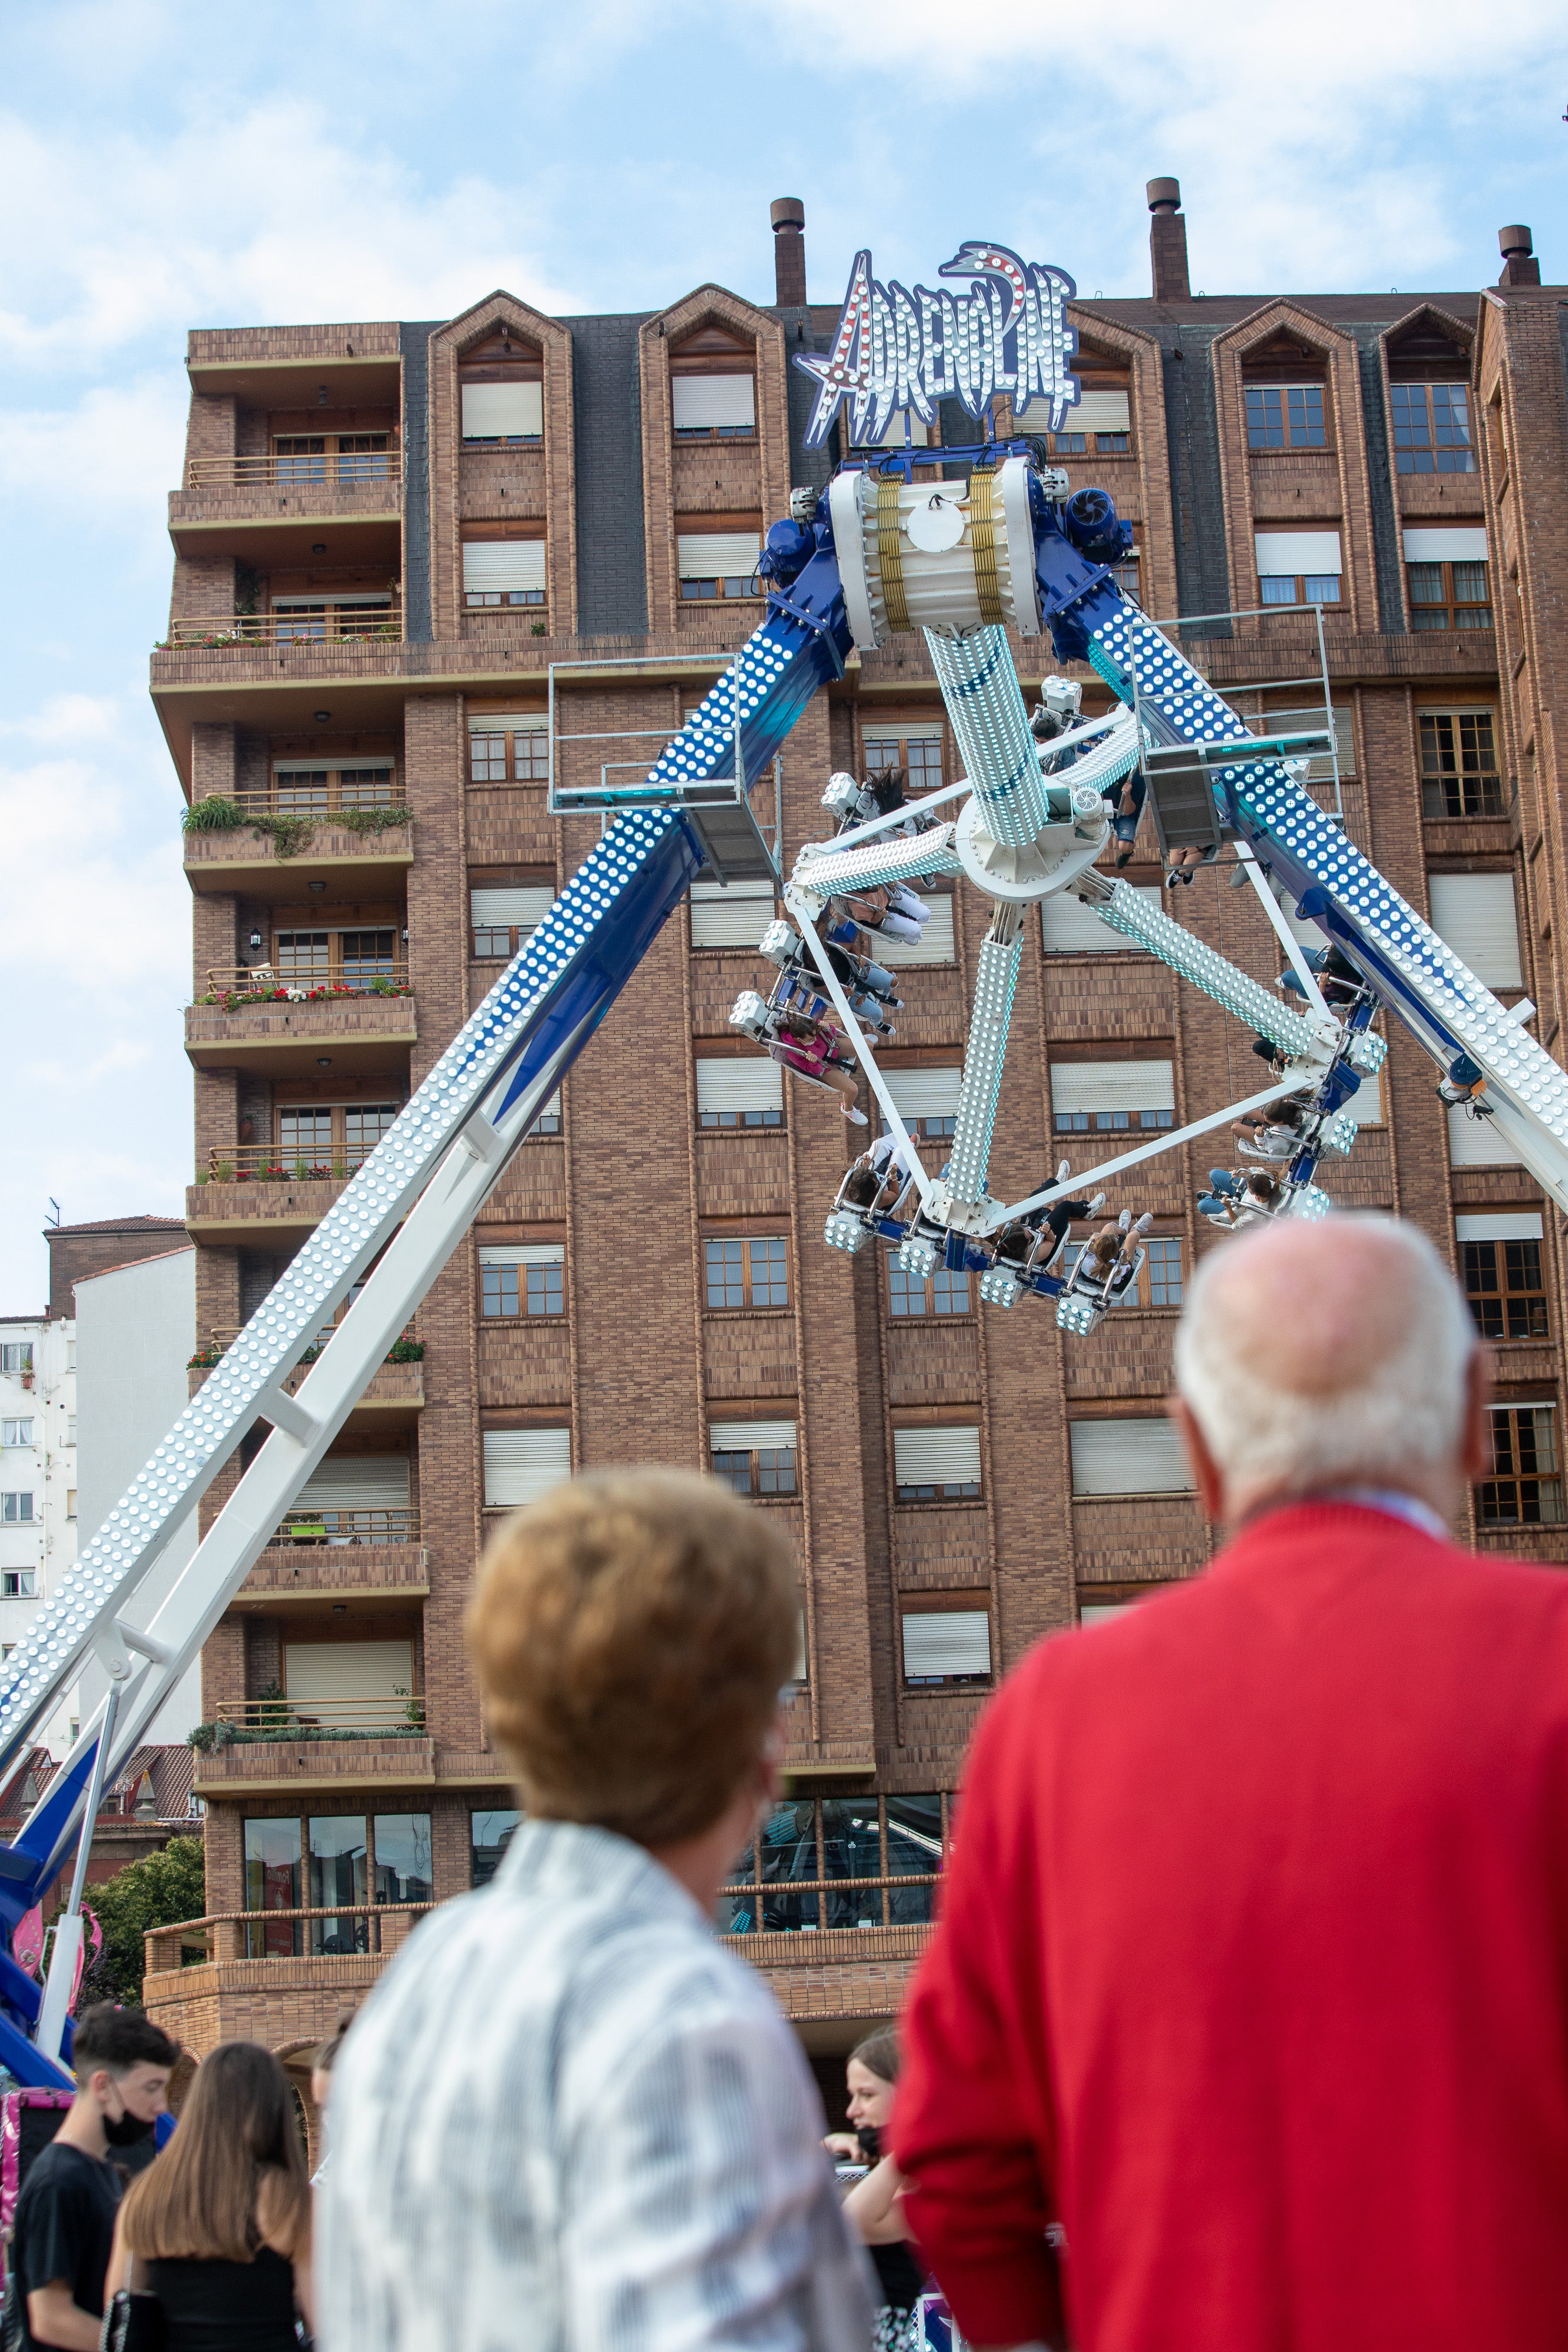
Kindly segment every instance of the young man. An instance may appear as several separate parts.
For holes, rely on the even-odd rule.
[[[72,2055],[78,2093],[55,2138],[32,2162],[18,2199],[9,2260],[5,2321],[5,2352],[31,2352],[32,2347],[67,2347],[67,2352],[97,2352],[105,2302],[106,2275],[122,2179],[108,2153],[116,2144],[139,2142],[164,2111],[167,2083],[179,2053],[177,2044],[142,2015],[105,2001],[86,2010],[77,2027]]]
[[[513,1762],[527,1814],[492,1885],[445,1906],[417,1929],[358,2018],[333,2074],[333,2161],[319,2193],[319,2341],[330,2352],[455,2352],[525,2341],[537,2352],[868,2352],[872,2315],[866,2264],[845,2227],[823,2147],[821,2108],[804,2055],[758,1974],[716,1942],[710,1927],[718,1890],[775,1794],[779,1693],[793,1669],[800,1609],[791,1556],[769,1517],[707,1478],[654,1471],[595,1474],[559,1487],[507,1524],[484,1560],[469,1632],[492,1732]]]

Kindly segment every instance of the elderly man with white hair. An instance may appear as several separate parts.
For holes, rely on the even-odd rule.
[[[1082,2352],[1543,2352],[1568,2345],[1568,1577],[1455,1549],[1446,1530],[1486,1459],[1487,1362],[1463,1299],[1433,1248],[1412,1228],[1372,1216],[1267,1226],[1213,1253],[1200,1269],[1176,1342],[1176,1402],[1203,1507],[1231,1538],[1207,1572],[1102,1625],[1036,1647],[987,1711],[974,1746],[940,1923],[915,1987],[894,2143],[914,2231],[970,2343],[990,2348],[1069,2341]]]

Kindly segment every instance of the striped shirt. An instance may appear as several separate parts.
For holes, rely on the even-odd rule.
[[[601,1829],[536,1820],[520,1825],[493,1884],[432,1914],[386,1971],[334,2068],[331,2166],[318,2200],[317,2340],[329,2352],[867,2352],[873,2319],[868,2265],[841,2215],[810,2067],[759,1977],[717,1942],[692,1896],[641,1847]]]

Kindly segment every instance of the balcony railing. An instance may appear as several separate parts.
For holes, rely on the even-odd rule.
[[[401,608],[383,601],[376,604],[329,604],[259,614],[181,616],[172,621],[168,638],[158,643],[160,650],[401,641],[402,632]]]
[[[201,1727],[203,1752],[217,1752],[231,1745],[257,1742],[426,1736],[425,1706],[423,1696],[405,1690],[377,1696],[341,1696],[296,1703],[284,1696],[256,1697],[220,1703],[210,1724]]]
[[[341,1181],[356,1173],[376,1147],[374,1141],[318,1152],[289,1152],[276,1145],[214,1146],[210,1149],[206,1172],[209,1181],[218,1182],[280,1182]]]
[[[356,821],[366,820],[363,830],[381,830],[390,822],[408,822],[408,813],[395,780],[391,774],[369,782],[342,778],[335,772],[327,772],[319,781],[308,777],[279,778],[271,787],[230,789],[191,804],[199,809],[219,800],[225,811],[236,810],[241,820],[279,816],[320,820],[348,820],[350,829],[359,829]],[[231,830],[229,823],[186,824],[186,831]]]
[[[406,962],[378,961],[373,968],[357,969],[350,964],[339,966],[323,974],[280,971],[271,966],[208,968],[206,992],[193,1001],[199,1003],[218,1005],[225,1011],[285,1003],[319,1003],[371,997],[403,997],[413,993]]]
[[[739,1940],[757,1935],[928,1924],[933,1918],[937,1874],[851,1878],[747,1880],[727,1885],[721,1892],[716,1923],[721,1935]]]
[[[189,489],[259,487],[308,488],[328,486],[402,485],[402,451],[395,446],[378,449],[194,457],[187,459],[184,486]]]
[[[399,1947],[420,1918],[437,1906],[429,1900],[319,1906],[300,1906],[214,1915],[147,1931],[143,1938],[147,1971],[162,1973],[216,1961],[298,1958],[308,1948],[314,1955],[327,1957],[358,1953],[389,1953]]]
[[[362,1509],[334,1508],[313,1511],[298,1509],[289,1513],[270,1539],[274,1546],[333,1548],[414,1544],[420,1540],[420,1514],[415,1508]]]

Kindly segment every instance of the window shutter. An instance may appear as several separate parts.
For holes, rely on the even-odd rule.
[[[783,1103],[781,1066],[768,1058],[756,1059],[749,1056],[702,1059],[696,1061],[696,1086],[698,1111],[781,1111]]]
[[[751,373],[726,374],[675,375],[672,376],[673,418],[674,430],[755,427],[755,380]]]
[[[1267,532],[1255,534],[1255,553],[1260,577],[1305,575],[1341,574],[1343,567],[1340,533],[1336,532]]]
[[[885,448],[901,448],[904,446],[904,411],[895,410],[879,442],[873,446]],[[910,413],[910,446],[925,447],[928,445],[928,429],[919,415]]]
[[[1504,1212],[1458,1215],[1456,1220],[1457,1237],[1459,1242],[1539,1239],[1543,1237],[1542,1217],[1538,1212]]]
[[[391,593],[351,590],[337,591],[318,591],[298,595],[273,595],[270,607],[277,612],[301,610],[308,611],[342,604],[391,607]]]
[[[516,926],[520,929],[531,929],[543,921],[554,901],[555,892],[549,886],[490,887],[471,887],[471,922],[475,929]]]
[[[1113,929],[1071,892],[1064,890],[1049,895],[1041,903],[1042,943],[1047,952],[1112,951],[1146,953],[1138,942]],[[1162,894],[1157,886],[1134,886],[1141,899],[1158,908]]]
[[[564,1261],[563,1244],[487,1244],[480,1248],[478,1255],[481,1267],[546,1265],[560,1266]]]
[[[900,1486],[977,1483],[981,1477],[979,1428],[917,1426],[894,1430],[895,1482]]]
[[[307,1481],[291,1509],[297,1515],[332,1510],[407,1510],[410,1506],[411,1481],[409,1459],[404,1455],[327,1457]]]
[[[985,1610],[936,1611],[904,1613],[902,1619],[904,1673],[908,1678],[952,1675],[989,1675],[991,1669],[989,1617]]]
[[[542,539],[521,541],[467,541],[463,543],[464,587],[467,593],[503,591],[543,591],[546,586],[546,541]],[[497,731],[495,721],[490,721],[486,731]]]
[[[546,713],[470,713],[467,721],[470,734],[491,734],[507,731],[517,732],[547,731],[549,721]],[[476,547],[480,542],[470,542]]]
[[[464,439],[498,439],[543,436],[542,382],[522,382],[515,383],[470,383],[462,386],[462,430]]]
[[[956,1117],[958,1108],[962,1074],[960,1066],[951,1066],[884,1069],[883,1073],[894,1106],[904,1119]]]
[[[486,1507],[518,1507],[528,1504],[570,1475],[570,1432],[565,1428],[487,1429],[483,1432],[485,1504]]]
[[[768,883],[733,883],[728,886],[699,881],[691,887],[692,944],[695,947],[740,947],[753,949],[773,914],[774,890]]]
[[[951,893],[934,894],[928,902],[931,911],[918,941],[902,941],[877,932],[869,934],[873,960],[890,968],[947,963],[955,961],[954,902]]]
[[[1513,876],[1507,874],[1434,875],[1428,877],[1433,929],[1489,988],[1519,989],[1522,982]]]
[[[1061,429],[1064,432],[1130,432],[1130,394],[1114,390],[1084,390],[1077,403],[1067,409]],[[1050,404],[1038,400],[1020,413],[1015,409],[1015,423],[1019,429],[1030,434],[1049,430]]]
[[[1163,1418],[1141,1418],[1073,1422],[1070,1426],[1073,1489],[1077,1496],[1110,1496],[1130,1494],[1178,1494],[1191,1491],[1191,1477],[1178,1433],[1171,1423]]]
[[[797,1443],[797,1423],[793,1420],[709,1423],[709,1450],[715,1453],[761,1450],[794,1449]]]
[[[1518,1166],[1522,1164],[1515,1149],[1499,1133],[1493,1119],[1469,1118],[1461,1106],[1448,1110],[1449,1158],[1453,1167]]]
[[[324,1701],[387,1698],[400,1691],[413,1692],[413,1643],[409,1640],[382,1641],[289,1643],[284,1644],[284,1679],[287,1696],[292,1704],[308,1706],[321,1723],[352,1725],[357,1718],[351,1708],[336,1717]]]
[[[1486,530],[1481,527],[1463,528],[1406,528],[1403,533],[1404,554],[1407,562],[1485,562],[1489,557]]]
[[[1053,1063],[1051,1067],[1052,1106],[1055,1112],[1171,1110],[1175,1108],[1173,1064],[1165,1060]]]
[[[698,580],[749,577],[755,569],[761,545],[760,535],[755,531],[680,534],[676,540],[680,579]]]

